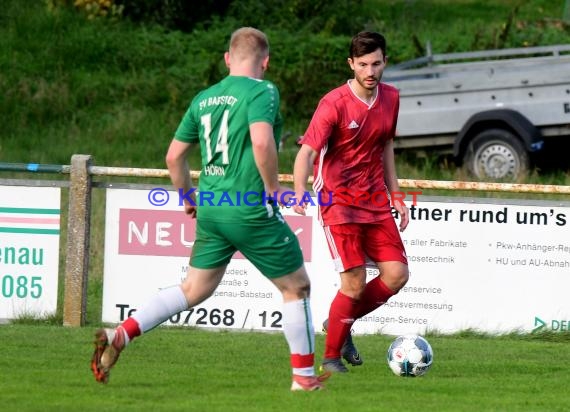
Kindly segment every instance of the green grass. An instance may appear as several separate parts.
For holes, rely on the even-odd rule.
[[[435,354],[433,368],[422,378],[401,378],[393,375],[385,362],[385,352],[392,338],[379,335],[356,336],[356,342],[366,362],[346,375],[334,375],[328,382],[326,391],[311,393],[289,393],[290,373],[287,346],[281,333],[215,332],[191,329],[159,328],[134,341],[123,353],[107,385],[96,384],[89,369],[93,331],[89,328],[68,328],[52,326],[0,325],[0,339],[3,343],[3,355],[0,359],[2,409],[6,411],[101,411],[300,411],[385,411],[409,409],[427,411],[567,411],[564,395],[567,391],[568,366],[570,358],[568,335],[514,335],[491,337],[471,333],[455,336],[427,335]],[[317,335],[317,354],[323,350],[323,335]]]

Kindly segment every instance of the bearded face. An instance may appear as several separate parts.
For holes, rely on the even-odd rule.
[[[377,49],[376,51],[359,57],[349,58],[348,61],[351,68],[354,72],[355,79],[361,88],[371,91],[376,88],[382,77],[383,72],[386,66],[386,59],[381,50],[382,49]]]

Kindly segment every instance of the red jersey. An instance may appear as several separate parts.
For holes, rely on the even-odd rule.
[[[355,94],[348,83],[331,91],[321,99],[301,143],[308,145],[319,153],[314,165],[314,175],[313,190],[318,196],[321,221],[325,226],[347,223],[368,223],[384,220],[392,215],[384,177],[383,155],[386,142],[395,137],[399,106],[399,92],[395,87],[379,83],[375,100],[369,105]]]

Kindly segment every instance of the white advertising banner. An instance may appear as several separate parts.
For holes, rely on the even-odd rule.
[[[0,186],[0,322],[26,316],[45,316],[55,314],[57,305],[60,223],[60,189],[42,187]]]
[[[374,333],[397,334],[433,331],[448,333],[469,329],[491,332],[531,331],[540,329],[566,331],[570,329],[570,304],[566,298],[570,286],[570,204],[552,206],[547,203],[520,204],[478,203],[473,199],[423,198],[419,195],[417,204],[411,208],[411,222],[402,236],[407,252],[411,275],[406,287],[380,308],[356,322],[353,328],[354,333]],[[187,217],[178,204],[178,193],[161,189],[145,190],[107,189],[107,198],[103,311],[103,322],[119,323],[161,289],[179,283],[184,279],[194,238],[195,221]],[[237,252],[232,260],[220,285],[212,297],[197,307],[172,317],[166,324],[236,329],[279,330],[282,326],[280,292]],[[307,216],[300,216],[287,209],[282,212],[299,239],[312,284],[311,300],[315,329],[319,331],[339,286],[339,277],[334,269],[322,229],[316,217],[316,207],[308,207]],[[369,280],[379,272],[369,270]]]

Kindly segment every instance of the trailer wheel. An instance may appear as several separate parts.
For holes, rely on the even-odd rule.
[[[522,142],[513,134],[507,130],[499,129],[490,129],[482,132],[475,137],[468,145],[464,158],[464,163],[470,172],[478,178],[484,180],[488,179],[495,180],[516,180],[523,176],[528,171],[529,165],[529,157]]]

